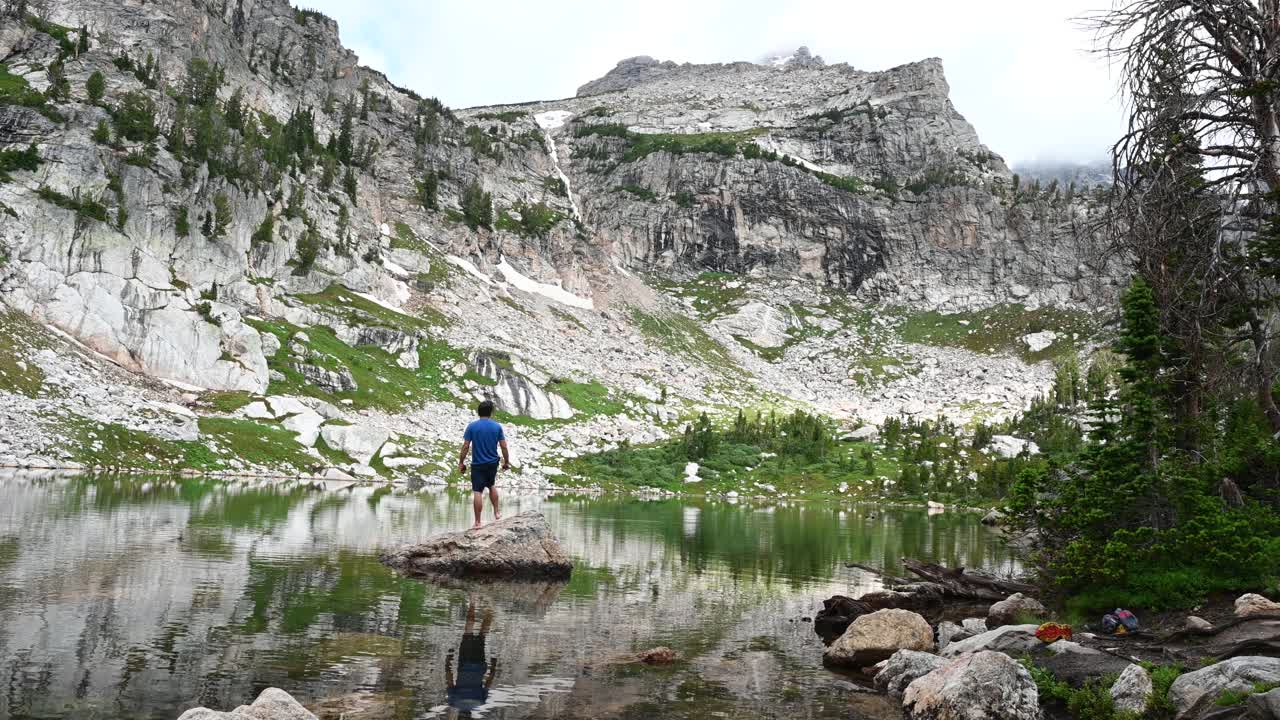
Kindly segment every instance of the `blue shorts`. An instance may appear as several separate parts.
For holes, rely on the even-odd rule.
[[[471,479],[473,492],[484,492],[485,490],[494,486],[499,466],[497,462],[492,463],[480,464],[472,464],[471,469]]]

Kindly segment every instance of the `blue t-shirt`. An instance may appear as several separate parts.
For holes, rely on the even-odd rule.
[[[483,465],[499,462],[498,443],[505,439],[502,427],[499,423],[488,418],[481,418],[470,423],[464,433],[464,440],[472,442],[472,464]]]

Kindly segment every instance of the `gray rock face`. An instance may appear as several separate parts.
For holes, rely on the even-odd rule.
[[[220,712],[201,707],[189,710],[180,715],[178,720],[316,720],[316,716],[307,710],[290,695],[286,692],[277,688],[266,688],[251,705],[241,706],[232,711]]]
[[[947,660],[930,653],[911,650],[899,650],[890,657],[883,668],[874,678],[876,688],[893,696],[900,697],[911,683],[947,664]]]
[[[329,392],[337,393],[354,391],[358,389],[358,385],[350,371],[344,368],[339,370],[330,370],[306,363],[291,363],[290,367],[301,374],[308,383]]]
[[[933,632],[925,619],[917,613],[900,609],[885,609],[857,617],[843,635],[824,651],[823,660],[824,664],[841,667],[867,667],[889,658],[896,652],[903,649],[930,652],[934,647]]]
[[[1150,675],[1145,668],[1136,664],[1131,664],[1119,675],[1110,692],[1116,710],[1140,714],[1144,712],[1153,693],[1153,684]]]
[[[794,317],[766,304],[758,302],[751,302],[741,307],[734,314],[717,319],[714,323],[729,334],[743,338],[755,345],[766,348],[775,348],[784,345],[790,338],[786,332],[799,323]]]
[[[1037,720],[1041,717],[1037,688],[1028,671],[1008,656],[997,652],[983,651],[961,657],[911,683],[905,691],[902,704],[909,720]]]
[[[1014,654],[1026,653],[1043,647],[1043,643],[1035,637],[1036,624],[1002,626],[967,639],[950,643],[941,653],[947,657],[957,657],[961,655],[988,650]]]
[[[1041,620],[1047,618],[1048,612],[1044,605],[1034,598],[1027,597],[1020,593],[1016,593],[1003,600],[991,605],[988,612],[987,627],[993,629],[1012,624],[1020,620],[1025,621],[1031,619]]]
[[[1280,658],[1246,656],[1232,658],[1199,670],[1181,675],[1170,686],[1168,697],[1175,707],[1177,720],[1193,720],[1204,716],[1215,708],[1217,699],[1226,691],[1251,691],[1256,683],[1271,683],[1280,682]]]
[[[1280,720],[1280,688],[1265,693],[1252,695],[1247,701],[1246,719],[1251,720]]]
[[[500,409],[512,414],[528,416],[537,419],[569,418],[574,415],[573,409],[564,398],[537,385],[532,379],[516,370],[511,356],[500,353],[481,352],[474,355],[472,363],[476,372],[495,381],[493,387],[485,390]]]
[[[437,535],[418,545],[409,546],[380,557],[385,564],[410,575],[492,579],[567,579],[572,571],[572,564],[541,513],[529,512],[505,518],[475,530]]]

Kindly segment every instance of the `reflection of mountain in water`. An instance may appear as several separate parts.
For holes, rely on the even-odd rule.
[[[468,523],[466,499],[446,493],[408,494],[363,488],[334,493],[289,486],[79,478],[40,482],[1,481],[7,502],[0,513],[0,576],[0,668],[11,691],[0,697],[0,717],[27,714],[72,717],[140,711],[168,719],[194,703],[226,708],[250,700],[264,684],[282,686],[305,702],[369,692],[408,717],[424,713],[446,697],[445,658],[458,641],[467,614],[467,592],[400,578],[376,562],[378,550]],[[1008,562],[975,520],[884,510],[876,521],[819,506],[751,510],[720,503],[511,498],[509,513],[540,506],[578,564],[571,581],[559,594],[492,588],[486,598],[501,619],[487,638],[487,650],[504,663],[491,698],[504,698],[491,717],[607,716],[655,697],[655,683],[682,683],[678,678],[636,674],[620,659],[657,644],[673,646],[707,677],[727,667],[774,668],[820,688],[832,680],[812,660],[820,650],[809,626],[796,621],[832,592],[859,593],[875,582],[842,566],[845,560],[892,564],[904,554],[987,568]],[[740,713],[752,697],[763,708],[777,702],[780,678],[753,680],[730,709]]]

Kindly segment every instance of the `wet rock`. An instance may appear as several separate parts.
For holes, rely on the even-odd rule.
[[[1041,716],[1037,687],[1026,669],[1007,655],[997,652],[983,651],[961,657],[911,683],[904,693],[903,706],[909,720],[1039,720]]]
[[[1234,602],[1235,616],[1240,617],[1246,617],[1256,615],[1280,615],[1280,603],[1274,602],[1259,594],[1250,593],[1241,596]]]
[[[1175,720],[1195,720],[1205,716],[1216,707],[1216,700],[1226,691],[1240,691],[1251,692],[1256,683],[1267,683],[1280,682],[1280,658],[1256,656],[1245,656],[1232,658],[1199,670],[1181,675],[1170,686],[1168,697],[1175,707]]]
[[[1015,593],[1004,600],[993,604],[988,611],[987,627],[992,629],[1020,622],[1025,622],[1032,619],[1041,620],[1048,618],[1048,611],[1038,600],[1026,596],[1021,593]]]
[[[505,518],[478,529],[437,535],[423,542],[380,556],[383,563],[411,575],[471,578],[526,579],[568,579],[573,565],[541,513],[529,512]]]
[[[317,720],[316,716],[307,710],[290,695],[286,692],[277,688],[266,688],[251,705],[241,706],[229,712],[220,712],[201,707],[189,710],[180,715],[178,720]]]
[[[899,650],[906,649],[924,651],[932,651],[935,647],[932,630],[923,617],[911,611],[898,609],[884,609],[856,618],[843,635],[824,651],[824,664],[841,667],[867,667],[887,659]]]
[[[823,608],[818,611],[814,619],[814,629],[817,634],[822,637],[825,643],[829,644],[842,635],[857,617],[873,612],[874,608],[861,601],[840,595],[836,595],[823,601]]]
[[[947,664],[947,660],[927,652],[912,650],[899,650],[889,658],[874,679],[877,689],[899,698],[911,683]]]
[[[994,629],[965,640],[950,643],[941,653],[947,657],[957,657],[964,654],[989,650],[1012,654],[1027,653],[1041,648],[1042,644],[1034,635],[1038,625],[1010,625]]]
[[[654,665],[666,665],[675,662],[677,658],[676,653],[671,649],[665,646],[661,646],[643,652],[639,654],[638,659],[645,664]]]
[[[1119,676],[1110,691],[1114,706],[1117,711],[1141,714],[1145,711],[1153,691],[1153,684],[1150,675],[1146,669],[1136,664],[1130,664]]]

